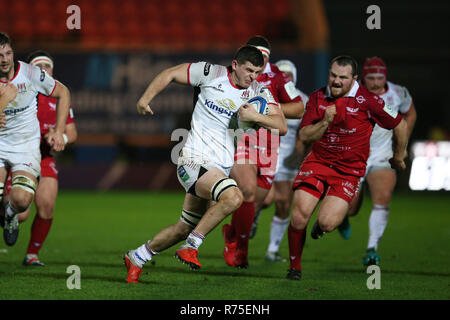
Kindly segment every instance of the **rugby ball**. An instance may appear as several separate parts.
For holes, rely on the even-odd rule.
[[[247,101],[247,103],[251,105],[257,112],[261,114],[268,115],[269,113],[269,107],[267,101],[264,97],[260,96],[255,96]],[[259,127],[256,122],[252,122],[241,121],[238,119],[238,127],[244,130],[253,129],[257,130]]]

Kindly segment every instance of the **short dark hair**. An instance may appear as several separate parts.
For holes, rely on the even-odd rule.
[[[8,34],[7,34],[4,32],[0,32],[0,46],[5,46],[3,45],[9,44],[11,48],[12,46],[12,41]]]
[[[244,64],[248,61],[257,67],[262,67],[264,64],[264,58],[260,50],[255,47],[250,45],[247,45],[240,48],[239,48],[235,54],[234,59],[235,60],[240,64]]]
[[[332,64],[336,62],[339,66],[345,66],[350,65],[352,68],[352,76],[353,76],[357,75],[358,69],[357,71],[358,67],[357,61],[352,57],[347,55],[343,55],[335,57],[331,61],[330,66],[330,68]]]
[[[27,63],[29,63],[35,58],[39,56],[45,56],[49,58],[50,60],[54,61],[53,57],[47,52],[43,50],[37,50],[29,54],[26,60]]]
[[[255,46],[261,46],[266,48],[269,49],[270,52],[271,48],[269,41],[264,37],[259,35],[257,36],[251,37],[247,42],[246,44],[248,45]]]

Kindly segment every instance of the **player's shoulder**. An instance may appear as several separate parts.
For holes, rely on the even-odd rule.
[[[18,61],[19,65],[19,69],[18,74],[20,74],[30,80],[36,79],[38,74],[39,76],[39,80],[42,82],[48,74],[42,69],[40,67],[33,65],[32,65],[20,60]]]
[[[195,67],[196,68],[206,77],[211,76],[226,75],[227,73],[227,67],[223,66],[224,65],[215,64],[210,62],[204,61],[201,61],[197,62],[191,63],[191,67]]]
[[[289,77],[287,76],[285,72],[281,71],[276,65],[271,63],[270,65],[271,69],[271,71],[274,75],[274,78],[284,83],[286,82],[290,82],[291,81]]]
[[[385,102],[384,101],[381,97],[376,94],[369,91],[365,86],[360,84],[358,89],[355,95],[355,100],[360,104],[364,104],[377,103],[382,104]]]
[[[387,81],[388,91],[389,92],[398,96],[403,99],[403,98],[407,98],[409,96],[409,92],[406,87],[398,84],[393,83],[389,81]]]
[[[317,89],[310,94],[309,97],[310,100],[325,99],[326,97],[326,95],[327,87],[325,86],[318,89]]]

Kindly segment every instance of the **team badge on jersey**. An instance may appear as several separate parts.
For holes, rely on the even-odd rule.
[[[385,104],[384,108],[383,109],[384,111],[392,117],[395,118],[397,117],[398,113],[393,107],[388,104]]]
[[[183,166],[180,166],[177,171],[178,171],[178,174],[180,178],[183,182],[185,182],[190,178]]]
[[[26,90],[26,85],[25,83],[21,83],[17,85],[18,91],[18,93],[21,93],[26,92],[27,88]]]

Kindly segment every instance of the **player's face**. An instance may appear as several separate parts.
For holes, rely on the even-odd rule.
[[[357,76],[352,76],[352,68],[350,65],[340,66],[336,62],[331,65],[329,75],[329,79],[328,84],[331,90],[331,94],[334,98],[338,98],[346,95],[351,89]]]
[[[251,62],[247,61],[243,64],[239,64],[235,59],[232,63],[233,74],[232,79],[235,85],[239,86],[243,88],[248,88],[250,85],[262,71],[262,66],[260,67],[254,66]]]
[[[0,74],[5,76],[8,75],[13,70],[14,66],[14,53],[10,45],[8,44],[4,44],[6,45],[0,46]]]
[[[368,90],[376,94],[381,94],[385,91],[386,81],[387,81],[385,75],[381,74],[377,74],[372,73],[368,74],[364,77],[364,83]]]
[[[53,69],[52,69],[50,64],[48,63],[38,63],[35,65],[41,68],[46,71],[49,75],[53,77]]]

